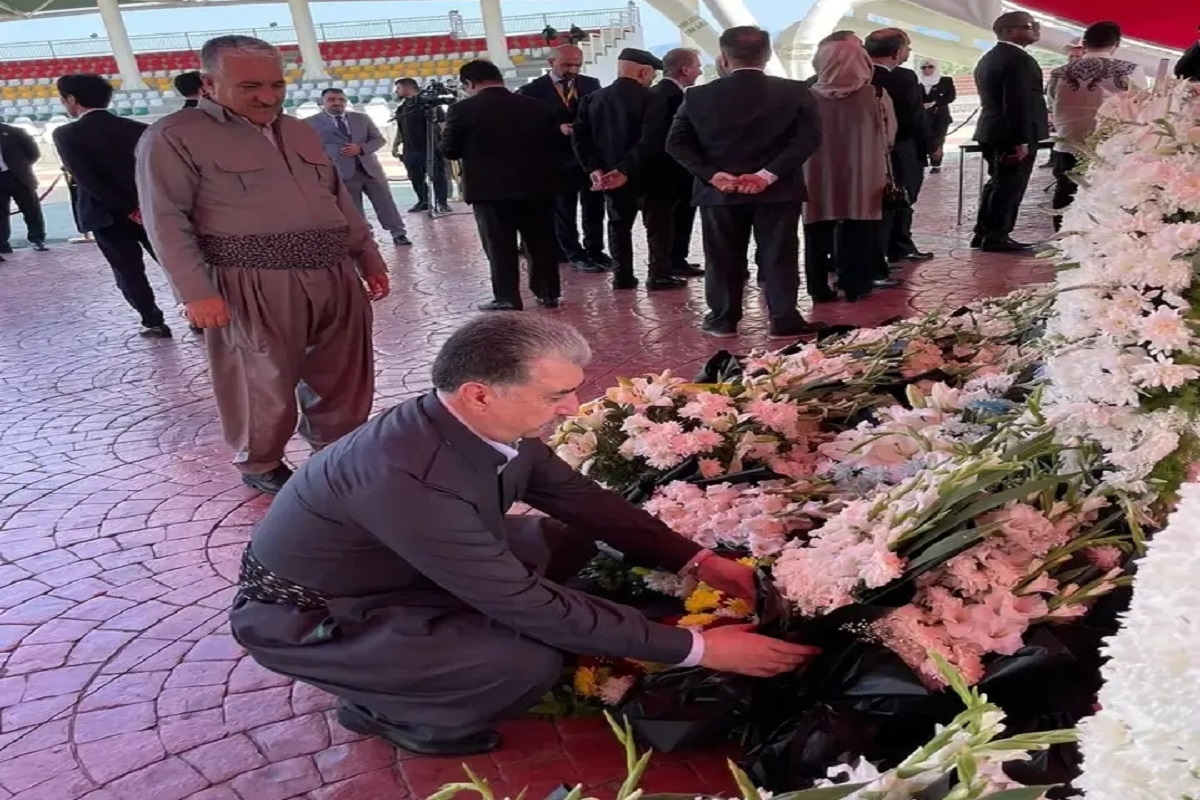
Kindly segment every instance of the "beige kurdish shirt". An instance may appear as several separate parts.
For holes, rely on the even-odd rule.
[[[201,239],[228,239],[347,230],[348,254],[363,277],[386,273],[386,267],[365,221],[349,197],[311,125],[283,114],[269,126],[258,126],[205,98],[196,108],[184,109],[157,121],[141,138],[137,152],[137,182],[141,214],[151,241],[181,303],[218,296],[201,248]]]

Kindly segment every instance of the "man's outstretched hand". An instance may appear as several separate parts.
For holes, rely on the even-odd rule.
[[[714,555],[705,559],[696,570],[695,577],[730,597],[739,598],[747,602],[753,607],[757,599],[757,590],[754,570],[750,567],[731,560]]]
[[[756,634],[752,625],[732,625],[707,630],[703,634],[706,649],[700,665],[715,671],[733,673],[755,677],[771,677],[792,671],[805,664],[820,653],[819,648],[777,640]]]

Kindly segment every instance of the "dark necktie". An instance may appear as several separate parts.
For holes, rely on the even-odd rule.
[[[339,131],[343,135],[348,138],[351,137],[344,116],[335,116],[335,121]]]

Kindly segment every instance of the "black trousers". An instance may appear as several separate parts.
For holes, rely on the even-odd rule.
[[[45,223],[41,204],[38,198],[36,188],[17,179],[10,170],[4,170],[0,175],[0,246],[10,245],[11,223],[10,206],[13,201],[24,218],[27,234],[27,238],[30,243],[44,242],[46,237]]]
[[[428,154],[423,152],[406,153],[403,159],[406,170],[409,176],[419,204],[429,206],[429,195]],[[436,205],[443,205],[447,203],[449,194],[448,179],[445,159],[438,153],[434,158],[434,172],[432,181],[434,188],[434,197]]]
[[[79,218],[79,214],[77,206],[78,191],[75,182],[68,177],[67,184],[69,195],[69,200],[71,207],[73,218],[77,229],[81,234],[85,232]]]
[[[709,313],[706,321],[715,326],[732,329],[739,323],[743,314],[743,302],[748,270],[748,249],[752,237],[757,247],[757,266],[763,281],[772,330],[785,331],[805,321],[796,306],[799,286],[799,229],[802,205],[798,203],[739,204],[704,206],[700,210],[706,262],[705,289]]]
[[[571,168],[564,180],[564,189],[556,199],[554,212],[555,232],[563,261],[577,261],[603,254],[604,248],[605,199],[601,193],[592,191],[590,178],[579,168]],[[582,208],[582,241],[577,220],[580,214]]]
[[[489,260],[494,300],[510,302],[521,308],[518,236],[525,244],[529,271],[529,288],[536,297],[543,299],[559,299],[561,292],[557,250],[553,226],[553,201],[548,199],[517,200],[473,203],[472,207],[484,250]]]
[[[1026,158],[1019,161],[1006,159],[1011,150],[1002,150],[985,146],[981,152],[987,164],[989,178],[982,192],[976,226],[974,232],[986,241],[1001,242],[1009,238],[1016,224],[1020,207],[1036,162],[1037,152],[1032,147]]]
[[[690,189],[678,199],[674,211],[672,238],[671,263],[672,268],[685,267],[689,262],[689,256],[696,212],[696,207],[691,204],[691,194]]]
[[[1069,174],[1078,166],[1078,158],[1071,153],[1054,151],[1052,155],[1053,173],[1056,180],[1052,206],[1055,212],[1054,217],[1054,227],[1056,231],[1061,230],[1062,220],[1062,212],[1073,203],[1078,190],[1078,186]]]
[[[157,305],[154,293],[147,278],[143,252],[156,258],[144,227],[130,220],[126,219],[106,227],[97,229],[93,232],[97,245],[113,271],[117,286],[127,301],[140,315],[142,323],[146,328],[164,324],[163,312]]]
[[[811,223],[805,226],[805,268],[808,293],[815,298],[830,294],[830,277],[836,276],[839,288],[851,299],[869,294],[876,274],[875,268],[876,246],[881,222],[877,220],[834,220]]]
[[[911,204],[907,208],[885,212],[882,227],[879,231],[884,238],[885,253],[888,259],[897,261],[918,251],[912,237],[913,209]],[[915,141],[899,141],[894,146],[891,159],[894,177],[897,183],[905,188],[911,201],[915,204],[923,187],[924,171]]]
[[[648,279],[652,281],[671,275],[671,256],[674,243],[674,220],[677,201],[672,197],[640,195],[636,189],[625,187],[605,194],[608,239],[613,265],[613,275],[615,282],[628,281],[634,278],[633,228],[637,216],[640,211],[645,230],[649,254]]]

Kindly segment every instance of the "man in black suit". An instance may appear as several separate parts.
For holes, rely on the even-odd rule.
[[[143,327],[142,335],[155,338],[170,338],[171,334],[146,275],[143,253],[154,254],[141,221],[135,177],[135,149],[147,126],[135,120],[110,114],[107,110],[114,88],[102,77],[91,73],[61,76],[56,84],[64,108],[75,121],[55,129],[53,139],[64,167],[77,184],[77,213],[82,230],[93,232],[97,244],[114,272],[117,285],[128,302],[140,314]]]
[[[886,91],[893,102],[897,123],[897,129],[891,159],[894,178],[898,185],[904,187],[911,202],[916,203],[923,184],[927,137],[927,121],[918,77],[913,71],[901,66],[911,55],[910,37],[900,29],[890,28],[872,32],[865,41],[865,48],[875,65],[873,85]],[[885,211],[881,232],[883,239],[883,254],[888,263],[932,260],[933,254],[919,250],[912,239],[913,209],[911,205],[905,208]],[[898,284],[887,278],[887,264],[881,261],[876,286],[881,289]]]
[[[448,204],[449,184],[446,160],[437,150],[436,143],[430,143],[431,127],[436,136],[436,126],[445,122],[445,113],[440,107],[431,108],[419,100],[420,88],[413,78],[400,78],[395,83],[395,92],[399,101],[393,119],[398,126],[391,154],[404,164],[418,201],[408,212],[413,213],[428,211],[430,207],[429,184],[432,183],[436,211],[441,214],[452,213]],[[435,151],[432,155],[432,176],[429,169],[431,146]],[[430,126],[431,116],[435,124]]]
[[[670,214],[672,223],[670,253],[670,268],[673,275],[681,277],[693,277],[703,275],[703,269],[688,260],[696,210],[691,201],[693,178],[690,172],[666,154],[664,141],[664,151],[654,155],[649,166],[645,202],[646,213]],[[668,122],[667,130],[684,99],[685,90],[694,85],[704,71],[698,51],[688,48],[676,48],[663,56],[664,78],[651,89],[662,99]]]
[[[189,71],[178,75],[172,80],[176,93],[185,99],[182,108],[193,108],[198,106],[199,101],[203,95],[203,82],[201,73],[197,71]]]
[[[575,45],[563,45],[555,49],[549,60],[550,72],[517,89],[518,93],[541,101],[555,111],[561,135],[553,148],[558,157],[562,176],[562,188],[555,205],[555,229],[563,260],[569,261],[580,272],[598,273],[612,268],[612,261],[604,252],[604,227],[605,209],[603,196],[592,191],[590,179],[579,163],[571,144],[571,134],[581,100],[602,86],[596,78],[580,74],[583,62],[583,51]],[[582,243],[577,220],[581,209],[582,216]]]
[[[490,265],[494,299],[478,307],[486,311],[521,310],[518,235],[524,241],[528,260],[530,288],[540,305],[551,309],[559,305],[560,282],[553,222],[553,203],[560,190],[561,171],[556,146],[561,136],[557,114],[545,103],[509,92],[499,68],[488,60],[475,60],[462,66],[459,80],[470,97],[449,107],[441,145],[444,158],[462,161],[466,202],[471,205]]]
[[[727,29],[720,38],[720,62],[728,77],[689,90],[668,135],[667,152],[698,178],[692,199],[700,208],[706,256],[706,299],[710,310],[702,330],[716,337],[735,337],[741,317],[750,238],[755,237],[770,317],[770,335],[775,338],[794,338],[814,331],[796,308],[799,279],[799,226],[802,207],[807,195],[801,167],[820,145],[820,129],[814,99],[802,83],[763,73],[772,51],[769,33],[751,25]]]
[[[10,205],[14,200],[23,217],[27,231],[27,238],[35,251],[48,251],[45,243],[46,233],[43,213],[37,193],[37,180],[34,173],[33,165],[40,157],[40,150],[31,136],[21,128],[0,123],[0,254],[8,254],[13,252],[10,242],[11,232]]]
[[[975,80],[980,94],[981,112],[975,136],[988,166],[989,179],[983,190],[972,245],[989,252],[1025,252],[1032,248],[1010,238],[1035,163],[1038,144],[1050,134],[1041,66],[1024,49],[1040,40],[1040,25],[1028,12],[1010,12],[999,17],[993,26],[999,43],[983,57],[975,69]]]
[[[638,279],[634,276],[632,232],[638,213],[642,212],[650,253],[647,287],[652,291],[684,287],[687,281],[671,275],[670,252],[673,225],[672,209],[645,205],[650,161],[664,149],[668,125],[663,99],[649,88],[657,71],[662,68],[662,61],[644,49],[625,48],[618,55],[618,79],[611,85],[591,94],[581,102],[572,137],[577,157],[592,181],[592,190],[605,194],[609,243],[613,258],[613,289],[628,290],[638,287]]]

